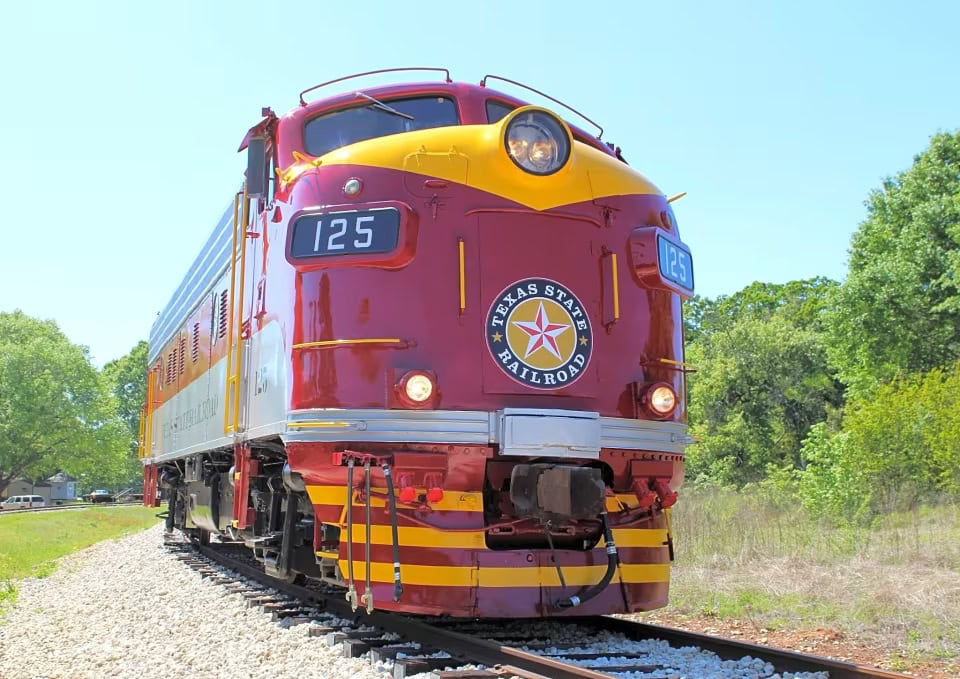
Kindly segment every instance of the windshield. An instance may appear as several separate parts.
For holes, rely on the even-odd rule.
[[[444,126],[459,125],[459,117],[454,99],[440,96],[426,96],[413,98],[386,100],[381,103],[393,111],[383,109],[373,99],[360,106],[328,113],[315,117],[307,122],[304,129],[304,139],[305,151],[312,156],[320,156],[340,147],[363,140],[405,132]]]

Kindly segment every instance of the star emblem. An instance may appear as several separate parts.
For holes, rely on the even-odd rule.
[[[587,346],[588,342],[588,339],[584,336],[580,336],[579,341],[581,346]]]
[[[562,360],[556,338],[572,327],[565,324],[551,323],[544,308],[544,304],[540,302],[535,320],[531,322],[527,321],[511,321],[514,325],[528,335],[528,342],[524,359],[529,357],[538,350],[543,349],[556,358]]]
[[[496,332],[491,337],[494,342],[498,342],[502,341],[503,337],[502,333]]]

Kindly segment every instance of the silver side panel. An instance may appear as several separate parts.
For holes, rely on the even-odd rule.
[[[229,267],[232,241],[233,215],[233,202],[231,200],[205,245],[189,268],[181,283],[155,321],[150,331],[148,359],[151,363],[157,358],[165,345],[180,328],[195,307]]]
[[[289,412],[284,438],[285,442],[407,442],[487,445],[498,444],[503,455],[538,455],[556,457],[596,458],[602,448],[682,453],[686,445],[692,441],[687,434],[687,424],[602,417],[596,413],[547,409],[507,409],[495,412],[477,411],[431,411],[352,409],[314,409]]]
[[[224,435],[223,418],[226,358],[219,360],[212,368],[155,411],[152,418],[151,449],[142,461],[146,464],[179,459],[206,451],[233,446],[235,435]],[[246,381],[247,391],[241,396],[247,427],[236,440],[276,437],[286,431],[290,386],[288,371],[284,367],[283,337],[278,323],[270,323],[244,343],[244,359],[248,366],[245,372],[252,377]]]

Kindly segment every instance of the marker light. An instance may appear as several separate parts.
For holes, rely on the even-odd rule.
[[[349,178],[345,183],[343,187],[344,194],[352,197],[358,195],[362,189],[362,181],[357,178]]]
[[[677,398],[673,389],[668,385],[664,383],[657,383],[647,390],[644,396],[644,402],[653,415],[660,417],[667,417],[673,412],[677,404]]]
[[[507,124],[505,134],[505,147],[513,162],[528,173],[539,175],[549,175],[561,169],[569,159],[571,147],[570,136],[562,122],[553,115],[545,111],[535,110],[528,110],[517,113]]]

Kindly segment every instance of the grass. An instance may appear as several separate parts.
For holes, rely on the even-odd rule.
[[[917,658],[954,658],[960,657],[960,506],[948,504],[879,517],[869,526],[844,525],[808,514],[788,497],[709,489],[686,491],[673,516],[677,556],[671,588],[671,607],[674,613],[746,619],[768,629],[836,628]]]
[[[16,597],[16,579],[27,577],[48,577],[56,568],[55,560],[101,541],[147,528],[157,523],[156,509],[136,506],[112,508],[99,508],[4,515],[0,514],[0,610],[14,602]]]

